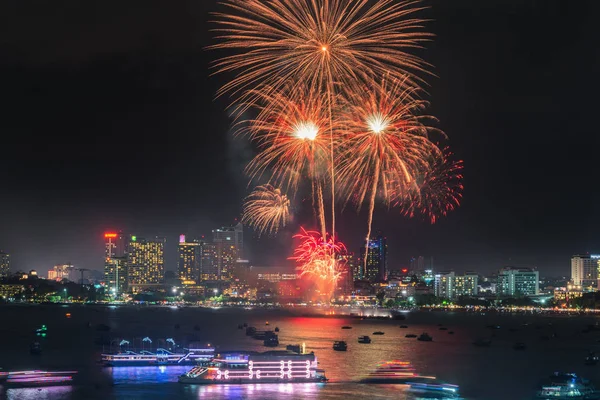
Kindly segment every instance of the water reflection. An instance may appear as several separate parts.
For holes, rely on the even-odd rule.
[[[262,399],[275,398],[279,399],[306,398],[314,398],[320,391],[323,387],[323,384],[308,383],[300,384],[283,383],[281,384],[259,384],[237,385],[198,385],[186,386],[185,391],[195,398],[204,399]]]
[[[13,388],[6,390],[6,396],[7,400],[59,400],[71,398],[72,386],[56,386],[54,387],[24,388]]]
[[[151,366],[149,367],[120,367],[106,368],[105,371],[112,379],[114,384],[156,384],[173,382],[177,382],[179,376],[187,372],[191,368],[186,366]]]

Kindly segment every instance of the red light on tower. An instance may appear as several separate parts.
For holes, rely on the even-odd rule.
[[[408,271],[408,269],[407,268],[403,268],[401,271],[403,272],[401,273],[407,273]]]
[[[117,233],[106,233],[105,232],[104,237],[108,239],[109,238],[117,238]]]

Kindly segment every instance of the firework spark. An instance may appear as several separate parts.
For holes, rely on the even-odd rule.
[[[276,89],[284,82],[304,82],[311,86],[329,89],[333,84],[361,80],[367,73],[390,74],[394,77],[408,77],[413,84],[421,82],[414,74],[426,71],[429,67],[423,60],[407,51],[422,47],[423,42],[429,40],[431,35],[423,32],[423,20],[413,17],[421,9],[419,0],[381,0],[374,2],[363,0],[227,0],[222,3],[231,11],[227,13],[216,13],[217,38],[221,42],[209,48],[231,50],[238,53],[226,56],[214,65],[219,73],[232,71],[238,75],[221,89],[218,94],[229,93],[254,96],[246,90],[264,84]]]
[[[369,206],[367,240],[370,236],[375,202],[378,196],[385,204],[390,205],[393,193],[408,193],[416,186],[416,178],[423,169],[427,168],[427,160],[439,150],[428,138],[430,129],[423,123],[428,117],[420,115],[427,103],[415,99],[415,89],[407,88],[404,81],[382,79],[361,90],[351,89],[346,94],[348,102],[341,120],[343,148],[338,157],[338,179],[341,184],[346,201],[353,200],[359,209],[365,202]]]
[[[460,206],[463,188],[462,179],[463,162],[451,160],[453,155],[446,147],[442,152],[432,157],[429,161],[429,166],[417,179],[416,189],[410,191],[407,195],[400,193],[395,200],[400,207],[405,215],[411,217],[418,213],[426,217],[432,224],[436,223],[439,218],[446,216],[448,212],[452,211]]]
[[[294,238],[301,241],[300,245],[295,249],[294,254],[290,259],[295,261],[298,265],[298,270],[301,271],[301,276],[306,276],[315,281],[319,291],[327,296],[332,295],[338,281],[344,272],[343,267],[345,262],[340,256],[347,253],[346,249],[343,243],[336,241],[335,238],[330,236],[325,238],[318,232],[307,231],[302,229],[300,234],[295,235]]]
[[[268,234],[276,234],[280,228],[284,227],[288,224],[290,217],[290,202],[288,198],[281,190],[270,185],[263,185],[256,188],[246,199],[244,206],[243,217],[243,221],[249,225],[254,227],[259,234],[267,233]]]

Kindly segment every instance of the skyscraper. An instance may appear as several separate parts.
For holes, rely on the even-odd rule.
[[[571,259],[571,279],[574,285],[585,287],[595,286],[600,287],[598,284],[600,264],[600,255],[592,255],[587,254],[583,255],[574,255]]]
[[[530,268],[523,268],[505,267],[500,270],[498,274],[497,293],[502,296],[508,296],[513,297],[535,295],[539,295],[539,272]]]
[[[156,238],[152,240],[147,240],[132,235],[127,248],[128,285],[130,290],[137,291],[143,290],[144,286],[150,286],[159,284],[163,281],[164,275],[164,248],[165,240],[160,238]]]
[[[9,276],[10,274],[10,255],[7,253],[0,251],[0,278]]]
[[[372,282],[383,281],[387,279],[388,272],[387,255],[387,239],[380,234],[375,238],[371,238],[365,246],[361,247],[360,254],[360,258],[359,262],[364,266],[364,258],[367,257],[366,267],[364,273],[364,278]]]
[[[65,279],[70,280],[73,274],[74,266],[70,264],[60,264],[55,266],[50,270],[48,272],[48,280],[54,280],[59,282]]]
[[[126,250],[126,241],[122,232],[108,232],[104,234],[105,244],[104,276],[104,280],[110,292],[111,293],[116,296],[127,291],[128,274],[127,267],[127,260],[125,256]]]
[[[218,279],[219,274],[217,266],[217,256],[216,245],[209,243],[202,242],[201,245],[200,264],[200,268],[201,280],[206,281],[214,281]]]
[[[187,282],[193,284],[199,282],[201,273],[201,253],[202,245],[198,240],[186,241],[185,235],[180,235],[178,250],[179,260],[178,267],[179,277],[184,283]]]
[[[236,226],[228,227],[223,227],[212,231],[213,235],[213,243],[215,246],[218,280],[230,280],[236,260],[243,258],[243,225],[239,222]]]

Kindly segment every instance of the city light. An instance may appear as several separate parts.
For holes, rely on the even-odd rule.
[[[105,233],[104,237],[107,238],[116,238],[118,237],[117,233]]]

